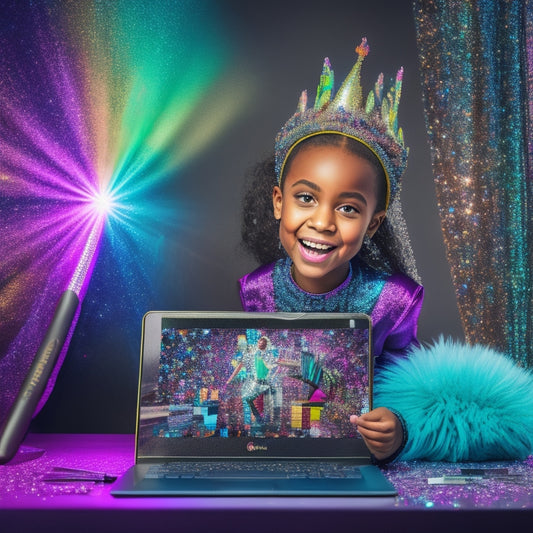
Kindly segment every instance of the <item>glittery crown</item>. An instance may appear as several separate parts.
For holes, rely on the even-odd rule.
[[[397,117],[403,76],[403,67],[398,71],[394,85],[384,95],[383,73],[379,77],[364,103],[360,77],[362,64],[369,51],[368,41],[364,38],[356,50],[358,56],[357,61],[335,96],[333,97],[334,74],[329,59],[325,59],[313,108],[307,108],[307,91],[302,92],[296,112],[286,123],[276,137],[276,171],[279,183],[282,177],[285,163],[293,148],[303,140],[313,136],[325,133],[335,133],[356,139],[366,146],[377,156],[383,167],[387,180],[387,189],[386,208],[400,189],[400,179],[407,165],[407,150],[404,146],[402,129],[398,127]]]

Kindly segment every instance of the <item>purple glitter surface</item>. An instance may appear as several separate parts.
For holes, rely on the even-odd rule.
[[[467,509],[483,507],[498,508],[525,508],[533,506],[533,472],[531,456],[527,461],[521,462],[454,463],[432,462],[400,462],[389,466],[385,474],[398,491],[396,506],[406,508],[418,508]],[[427,482],[431,478],[440,478],[444,476],[456,476],[461,474],[461,469],[506,469],[509,475],[500,477],[488,477],[463,484],[436,484],[432,485]]]
[[[21,507],[47,508],[51,506],[70,507],[116,508],[121,507],[142,508],[151,507],[150,499],[135,499],[117,500],[109,496],[110,484],[81,481],[51,483],[43,480],[43,475],[50,472],[54,467],[73,468],[102,472],[112,475],[120,475],[134,463],[134,443],[132,435],[69,435],[33,434],[26,439],[27,448],[6,465],[0,466],[0,509]],[[366,505],[400,510],[429,509],[441,509],[455,511],[470,509],[533,509],[533,457],[522,462],[452,463],[412,461],[394,463],[383,472],[399,492],[397,497],[374,500]],[[471,482],[464,485],[430,485],[427,479],[460,474],[463,468],[478,469],[506,469],[508,474],[504,479],[488,476],[484,479]],[[300,499],[297,504],[303,508],[318,506],[324,507],[347,508],[359,505],[357,497],[340,499]],[[199,505],[193,500],[185,501],[167,498],[164,506]],[[247,499],[237,498],[239,507],[256,506],[259,500],[255,498]],[[294,507],[294,499],[277,499],[279,507]],[[212,506],[227,506],[228,499],[215,500]]]

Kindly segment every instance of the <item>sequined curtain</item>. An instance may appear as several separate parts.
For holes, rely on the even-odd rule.
[[[433,171],[443,234],[465,335],[469,342],[487,344],[506,352],[521,366],[533,368],[532,243],[533,188],[532,184],[533,146],[533,0],[521,1],[488,0],[484,1],[416,0],[414,6],[427,127],[432,155]]]

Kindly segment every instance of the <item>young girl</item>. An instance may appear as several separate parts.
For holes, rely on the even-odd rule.
[[[407,152],[403,146],[403,137],[396,120],[401,87],[402,71],[398,73],[395,86],[384,96],[382,75],[363,107],[359,78],[361,65],[369,50],[364,38],[357,50],[358,61],[332,101],[333,74],[329,60],[325,61],[314,107],[307,110],[307,95],[303,93],[296,113],[285,125],[277,136],[275,156],[257,166],[244,199],[243,239],[246,246],[263,265],[240,280],[242,306],[247,311],[306,311],[359,312],[371,315],[373,326],[373,346],[377,371],[392,357],[406,354],[412,345],[417,345],[416,329],[424,291],[416,281],[417,275],[398,199],[399,181],[406,165]],[[368,413],[351,417],[377,461],[387,462],[398,456],[408,436],[401,415],[389,407],[380,406]]]

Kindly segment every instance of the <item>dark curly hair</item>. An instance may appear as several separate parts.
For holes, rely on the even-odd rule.
[[[242,216],[241,235],[244,248],[249,253],[261,264],[269,263],[282,257],[286,254],[280,245],[279,236],[279,222],[274,217],[272,199],[273,188],[277,185],[274,153],[264,160],[256,164],[248,173],[246,177],[245,188],[242,204]]]
[[[242,221],[241,232],[243,247],[261,264],[270,263],[287,255],[279,242],[279,221],[275,220],[273,213],[272,192],[277,183],[274,153],[255,165],[247,174],[242,205]],[[386,178],[382,165],[372,151],[356,140],[339,134],[323,134],[308,138],[295,146],[285,164],[284,173],[288,172],[296,155],[309,147],[324,146],[333,146],[340,147],[370,162],[376,170],[378,202],[376,212],[384,210],[386,202]],[[363,244],[359,257],[372,266],[389,273],[398,271],[407,273],[408,269],[405,262],[392,227],[386,217],[372,240]],[[283,188],[283,178],[280,186]]]

